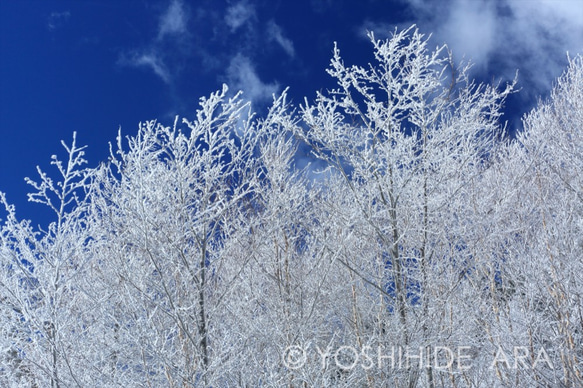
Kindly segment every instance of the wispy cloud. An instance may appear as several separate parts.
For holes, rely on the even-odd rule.
[[[272,19],[267,26],[266,32],[270,41],[275,41],[287,54],[289,56],[293,58],[295,55],[295,51],[293,43],[291,40],[284,36],[284,34],[280,26],[276,24]]]
[[[511,47],[512,52],[504,56],[509,66],[525,69],[525,76],[539,88],[549,89],[552,81],[564,70],[566,52],[574,53],[583,53],[583,4],[578,0],[533,0],[529,1],[507,0],[512,14],[505,22],[503,27],[507,33],[499,37],[499,46]]]
[[[51,31],[53,31],[62,26],[68,21],[71,16],[71,15],[70,11],[65,11],[61,12],[52,12],[49,16],[47,22],[47,28]]]
[[[224,18],[225,22],[232,32],[234,32],[244,25],[244,24],[253,19],[256,15],[254,6],[246,0],[242,0],[228,7]]]
[[[492,52],[496,48],[495,45],[497,26],[497,17],[493,2],[488,1],[478,0],[454,0],[451,5],[449,12],[443,24],[438,30],[438,34],[445,37],[447,44],[454,48],[456,53],[470,59],[479,66],[486,66]]]
[[[416,21],[421,28],[433,34],[435,40],[440,44],[446,43],[453,52],[454,57],[472,61],[476,67],[482,70],[486,69],[497,49],[498,36],[501,32],[499,24],[499,10],[494,3],[488,0],[446,0],[438,3],[428,0],[405,0],[416,15]],[[510,0],[501,0],[502,3]]]
[[[323,13],[328,12],[330,8],[334,6],[334,1],[332,0],[311,0],[310,3],[311,6],[314,11],[315,12],[319,13]]]
[[[474,63],[476,71],[485,71],[494,66],[507,77],[513,77],[517,68],[520,72],[520,82],[528,85],[531,94],[538,94],[549,89],[551,82],[559,75],[565,64],[566,52],[577,53],[583,51],[583,7],[580,0],[500,0],[496,2],[485,0],[448,0],[440,2],[429,0],[404,0],[414,12],[418,25],[425,31],[433,31],[436,43],[447,43],[457,58],[464,57]]]
[[[230,62],[227,72],[227,78],[229,86],[233,89],[238,90],[243,90],[245,97],[255,103],[261,104],[271,100],[273,94],[277,93],[280,88],[277,83],[264,83],[259,77],[250,59],[242,54],[237,54]]]
[[[172,66],[173,62],[173,55],[177,55],[176,47],[180,47],[183,43],[188,41],[188,14],[186,9],[182,0],[170,0],[168,6],[160,16],[158,22],[157,35],[144,47],[138,48],[121,54],[118,59],[118,64],[124,66],[149,69],[165,83],[169,85],[173,83],[173,76],[177,71],[176,66]],[[172,51],[169,47],[173,47]]]
[[[158,28],[158,39],[163,39],[166,35],[183,34],[188,30],[186,28],[187,17],[185,13],[182,1],[178,0],[173,0],[168,8],[161,16]]]
[[[155,51],[150,52],[134,52],[128,55],[121,56],[118,60],[118,64],[125,66],[148,68],[154,72],[158,76],[168,85],[171,81],[170,73],[160,54]]]

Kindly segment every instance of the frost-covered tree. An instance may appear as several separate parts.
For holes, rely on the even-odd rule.
[[[227,341],[212,335],[220,324],[228,300],[225,296],[237,268],[224,269],[226,263],[242,268],[246,262],[233,262],[226,256],[225,245],[233,233],[243,227],[241,215],[256,186],[256,162],[253,154],[257,137],[252,131],[250,119],[246,120],[247,106],[239,95],[227,99],[227,87],[203,99],[193,120],[177,121],[171,128],[154,122],[142,123],[137,136],[129,137],[127,149],[119,137],[117,150],[111,154],[112,163],[98,172],[94,183],[96,188],[91,197],[96,273],[111,296],[103,307],[116,342],[112,346],[112,368],[128,382],[144,379],[155,386],[194,385],[214,385],[219,378]]]
[[[92,255],[87,249],[86,242],[89,237],[86,231],[86,201],[88,169],[84,168],[84,147],[77,147],[74,135],[71,146],[62,143],[67,152],[67,159],[63,161],[53,154],[51,162],[57,169],[58,180],[54,180],[39,168],[40,181],[26,180],[36,190],[29,195],[29,200],[48,206],[54,213],[55,219],[46,230],[35,230],[29,221],[17,221],[14,206],[8,205],[4,196],[0,197],[6,209],[6,220],[0,234],[0,292],[2,315],[2,363],[0,367],[0,381],[3,386],[31,386],[62,387],[89,383],[85,359],[86,353],[84,328],[91,323],[91,317],[85,316],[82,306],[87,302],[84,290],[83,272]]]
[[[467,66],[456,67],[445,45],[430,50],[427,39],[414,26],[379,41],[370,33],[374,59],[368,66],[346,66],[336,46],[328,71],[338,87],[294,109],[286,91],[274,98],[264,117],[254,114],[240,93],[230,95],[226,86],[202,99],[194,115],[167,126],[153,120],[140,124],[136,135],[118,136],[107,162],[95,168],[86,168],[82,146],[65,144],[67,159],[52,158],[58,180],[41,170],[30,199],[54,210],[54,220],[45,231],[17,218],[16,211],[1,192],[0,261],[0,385],[10,387],[285,387],[481,387],[582,386],[582,341],[583,159],[583,59],[575,57],[549,97],[524,118],[524,129],[515,140],[505,140],[500,118],[502,105],[514,86],[476,84],[469,79]],[[322,168],[296,166],[299,148],[309,150]]]
[[[484,322],[491,333],[492,343],[510,353],[517,343],[528,347],[528,363],[532,368],[510,368],[504,362],[496,366],[501,384],[527,386],[555,386],[574,387],[583,384],[581,340],[583,331],[582,320],[582,263],[581,258],[583,246],[581,242],[583,182],[581,173],[583,169],[583,59],[579,56],[569,60],[569,68],[558,80],[549,98],[524,117],[524,129],[500,156],[497,169],[489,177],[490,184],[485,190],[493,207],[488,222],[492,231],[489,237],[498,246],[492,246],[483,268],[489,267],[491,290],[488,304],[492,313]]]
[[[384,307],[385,315],[376,320],[377,330],[392,333],[391,341],[413,349],[426,348],[445,339],[444,333],[458,331],[467,309],[457,309],[470,265],[464,231],[469,223],[467,193],[473,181],[483,169],[500,131],[498,120],[501,104],[512,89],[512,84],[503,89],[469,82],[467,76],[468,66],[456,70],[444,46],[429,51],[426,38],[413,28],[395,33],[388,40],[377,40],[371,32],[369,36],[374,48],[375,63],[366,67],[345,65],[336,47],[329,72],[338,82],[338,87],[327,94],[319,93],[313,105],[306,102],[301,114],[308,127],[299,134],[312,148],[317,157],[327,162],[334,178],[324,184],[345,186],[341,194],[351,199],[350,209],[340,208],[336,211],[350,221],[342,226],[363,240],[370,240],[376,252],[365,252],[354,246],[342,263],[355,277],[354,282],[366,285],[362,293],[374,292],[384,297],[377,299]],[[426,368],[408,367],[405,374],[397,372],[391,377],[397,385],[417,386],[423,370],[423,385],[434,386],[436,378],[430,366]],[[458,311],[454,315],[442,313],[454,309]]]

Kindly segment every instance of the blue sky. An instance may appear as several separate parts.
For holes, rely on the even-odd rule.
[[[243,89],[246,96],[259,108],[269,102],[272,94],[290,85],[290,96],[298,103],[333,84],[325,72],[332,53],[333,42],[337,41],[347,63],[366,64],[371,58],[371,47],[365,36],[367,30],[374,30],[377,37],[387,37],[395,27],[403,28],[416,23],[422,32],[431,33],[434,44],[448,43],[456,59],[472,59],[474,76],[481,80],[509,80],[519,69],[519,86],[523,90],[509,102],[506,118],[516,127],[518,117],[531,108],[539,95],[546,96],[553,81],[563,70],[567,51],[573,55],[583,51],[583,2],[579,0],[316,0],[196,0],[0,0],[0,188],[16,206],[18,216],[43,223],[49,213],[40,205],[27,203],[25,177],[36,178],[36,164],[48,171],[50,154],[62,154],[61,140],[70,141],[73,131],[77,131],[78,143],[88,144],[87,155],[90,167],[107,158],[108,142],[114,141],[119,128],[127,135],[135,133],[139,121],[155,119],[170,125],[175,115],[191,117],[200,97],[218,89],[225,82],[233,89]]]

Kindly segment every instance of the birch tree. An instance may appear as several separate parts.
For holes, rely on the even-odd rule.
[[[583,59],[575,57],[549,97],[524,118],[524,129],[515,140],[505,139],[500,110],[515,83],[488,85],[469,80],[469,65],[456,66],[446,46],[429,49],[428,40],[414,26],[380,41],[370,32],[374,62],[366,66],[346,65],[336,44],[328,71],[338,86],[295,108],[289,101],[287,90],[274,98],[264,117],[258,117],[240,93],[229,94],[227,86],[201,99],[195,114],[167,126],[154,120],[141,123],[136,134],[118,137],[107,162],[87,169],[82,146],[64,143],[67,158],[52,157],[53,176],[39,169],[40,181],[28,180],[35,191],[28,198],[52,209],[55,220],[44,230],[17,218],[15,209],[0,192],[3,222],[0,232],[0,385],[10,387],[229,387],[233,386],[344,387],[519,387],[541,386],[574,387],[582,385],[582,342],[583,158]],[[298,148],[308,149],[323,168],[298,168]],[[439,347],[467,353],[437,367]]]
[[[497,373],[501,385],[511,384],[574,387],[582,384],[581,351],[576,344],[581,342],[581,248],[580,234],[582,210],[581,205],[583,183],[581,173],[583,166],[582,152],[583,105],[583,69],[582,60],[580,56],[569,60],[569,67],[557,81],[549,99],[542,102],[523,118],[524,129],[500,157],[499,169],[492,178],[504,182],[503,186],[487,188],[496,198],[495,219],[488,220],[499,225],[498,235],[499,247],[493,251],[502,260],[497,260],[501,266],[494,278],[494,270],[489,277],[495,299],[491,299],[493,316],[489,325],[495,333],[492,337],[496,346],[511,354],[513,345],[520,344],[528,349],[528,368],[510,368],[504,362],[497,365]]]
[[[54,180],[37,166],[40,181],[26,180],[35,190],[29,196],[29,200],[49,207],[53,212],[55,221],[51,222],[46,230],[35,230],[29,221],[17,221],[14,206],[8,205],[4,195],[0,196],[6,210],[6,220],[0,235],[0,256],[1,260],[0,287],[2,315],[7,319],[2,322],[4,361],[1,368],[2,384],[6,386],[44,386],[53,388],[82,384],[88,374],[83,370],[87,365],[82,351],[85,340],[83,326],[91,324],[78,308],[84,304],[82,275],[86,264],[90,259],[86,244],[87,239],[85,214],[88,171],[85,167],[84,148],[77,146],[75,135],[71,144],[61,143],[67,152],[67,157],[64,161],[53,155],[50,163],[56,167],[58,180]]]
[[[444,45],[432,51],[427,48],[427,39],[415,27],[395,33],[388,40],[377,40],[373,34],[368,34],[373,46],[375,63],[366,67],[345,65],[336,46],[328,73],[337,80],[338,87],[327,94],[318,93],[314,105],[306,101],[301,113],[308,127],[298,135],[311,146],[316,156],[327,162],[332,170],[341,177],[358,213],[369,227],[361,237],[366,239],[372,232],[385,265],[377,265],[375,271],[358,272],[361,264],[355,256],[343,264],[364,281],[383,285],[376,290],[384,295],[388,303],[385,320],[398,334],[398,343],[405,347],[427,347],[445,330],[452,330],[459,322],[443,322],[447,327],[435,326],[437,315],[454,302],[456,288],[466,268],[463,248],[463,237],[456,228],[463,228],[464,206],[464,191],[485,163],[500,129],[498,122],[501,104],[513,88],[512,83],[500,90],[496,86],[477,85],[467,80],[468,66],[455,69]],[[420,368],[408,368],[404,376],[393,376],[395,383],[412,387],[418,385]],[[426,368],[423,385],[434,386],[435,378],[431,368]]]
[[[148,384],[176,386],[189,385],[212,385],[219,375],[223,342],[212,334],[220,319],[221,299],[217,285],[223,278],[221,273],[224,263],[223,244],[238,227],[236,209],[254,189],[254,141],[245,113],[248,107],[238,94],[228,99],[225,87],[207,98],[203,98],[193,120],[183,120],[184,130],[177,120],[173,127],[166,127],[153,121],[142,124],[137,136],[129,137],[127,150],[119,137],[116,151],[111,153],[111,164],[100,172],[100,179],[96,180],[96,195],[92,199],[94,222],[96,226],[94,248],[98,255],[102,281],[116,293],[108,304],[111,309],[111,325],[117,330],[122,351],[115,358],[116,373],[127,373],[129,380],[145,379]]]

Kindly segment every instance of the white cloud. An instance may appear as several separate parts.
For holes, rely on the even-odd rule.
[[[232,33],[234,32],[250,20],[255,17],[255,10],[254,6],[249,4],[246,0],[242,0],[233,5],[229,6],[226,11],[226,14],[224,19],[226,24],[230,27]]]
[[[552,80],[557,77],[564,67],[565,55],[567,51],[573,54],[583,52],[583,4],[578,0],[533,0],[529,1],[507,0],[512,15],[507,24],[503,26],[507,32],[501,38],[499,44],[502,48],[505,44],[513,47],[514,54],[510,63],[526,70],[539,87],[549,87]]]
[[[446,43],[455,49],[455,53],[458,57],[462,56],[471,60],[479,66],[486,66],[489,58],[492,52],[495,48],[497,25],[497,16],[492,2],[477,0],[453,0],[448,17],[445,23],[437,32],[438,35],[446,37]]]
[[[405,0],[417,16],[419,27],[431,33],[438,44],[446,44],[452,49],[455,58],[464,58],[471,61],[477,66],[482,69],[486,67],[490,56],[496,48],[497,33],[500,29],[497,23],[498,17],[494,3],[488,0],[447,0],[438,3],[430,0]]]
[[[169,84],[171,80],[170,72],[161,57],[155,52],[154,51],[147,53],[134,53],[128,56],[123,56],[119,59],[118,64],[135,67],[145,67],[150,69],[158,76],[167,84]]]
[[[47,23],[47,26],[49,30],[53,31],[62,26],[67,22],[71,15],[70,11],[65,11],[63,12],[53,12],[49,15]]]
[[[312,0],[310,1],[313,11],[319,13],[323,13],[329,11],[329,7],[330,8],[334,6],[334,1],[332,0]]]
[[[126,52],[121,54],[118,59],[118,65],[139,68],[146,68],[152,71],[165,83],[171,85],[173,80],[172,74],[177,72],[177,67],[171,59],[182,52],[176,48],[188,47],[188,31],[187,26],[188,14],[185,8],[182,0],[171,0],[166,8],[159,18],[158,27],[158,33],[156,37],[152,37],[151,41],[144,47]],[[175,38],[171,40],[165,39],[169,37]]]
[[[186,32],[186,15],[183,6],[182,2],[179,0],[173,0],[170,4],[169,8],[166,11],[161,17],[158,30],[158,39],[162,39],[167,35],[177,34],[181,34]]]
[[[258,76],[250,59],[238,53],[231,61],[227,70],[227,75],[228,83],[231,89],[242,90],[245,97],[255,103],[262,103],[271,100],[273,94],[277,93],[279,89],[279,85],[276,83],[264,83]]]
[[[281,26],[277,25],[273,20],[268,23],[267,30],[268,38],[270,41],[274,41],[279,44],[279,45],[292,59],[295,55],[295,50],[292,41],[284,36]]]
[[[483,71],[496,64],[496,71],[508,78],[513,77],[517,68],[520,72],[520,84],[528,85],[529,93],[539,94],[547,90],[552,82],[561,72],[565,65],[565,55],[567,51],[573,54],[583,52],[583,6],[580,0],[500,0],[495,2],[488,0],[449,0],[438,2],[431,0],[402,0],[407,3],[416,16],[416,21],[420,28],[427,32],[433,31],[435,42],[439,44],[446,43],[453,52],[455,58],[465,57],[476,65],[475,70]]]

